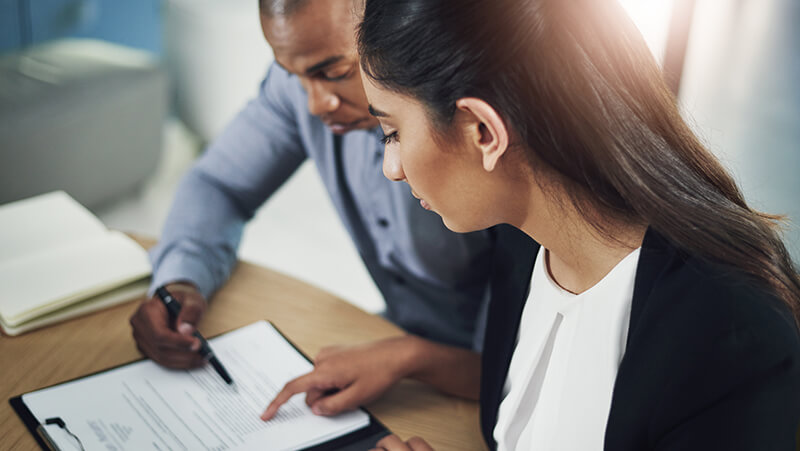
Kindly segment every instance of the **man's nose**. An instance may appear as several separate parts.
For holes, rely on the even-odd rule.
[[[339,108],[340,101],[339,97],[320,83],[311,83],[308,92],[308,106],[310,113],[316,116],[321,116],[334,111]]]
[[[405,179],[405,177],[400,159],[396,151],[387,148],[384,152],[383,169],[384,176],[390,180],[395,181],[401,181]]]

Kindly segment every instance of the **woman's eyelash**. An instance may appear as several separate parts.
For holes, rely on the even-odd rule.
[[[395,131],[387,135],[385,133],[383,136],[380,140],[383,145],[385,145],[392,142],[397,141],[397,131]]]

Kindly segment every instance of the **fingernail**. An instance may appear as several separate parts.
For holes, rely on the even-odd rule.
[[[192,333],[192,329],[193,329],[191,324],[184,322],[182,322],[178,327],[178,332],[185,335],[189,335]]]
[[[312,407],[312,413],[314,413],[316,415],[323,415],[323,411],[322,410],[319,406],[316,405]]]
[[[191,346],[191,350],[193,351],[197,351],[200,349],[201,345],[201,344],[198,339],[198,341],[195,341]]]

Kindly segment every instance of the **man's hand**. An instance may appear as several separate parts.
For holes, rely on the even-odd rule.
[[[433,451],[433,448],[429,444],[419,437],[413,437],[406,442],[403,442],[400,438],[395,435],[390,435],[380,440],[371,451]]]
[[[182,283],[168,284],[166,287],[182,307],[179,315],[174,324],[171,324],[167,310],[161,301],[155,296],[143,302],[130,319],[134,338],[140,351],[145,355],[161,365],[171,368],[183,369],[202,366],[204,362],[198,351],[200,346],[200,341],[192,335],[206,310],[206,302],[204,298],[194,286]]]
[[[406,336],[393,338],[351,347],[329,347],[324,349],[317,355],[314,371],[288,382],[263,413],[261,418],[266,421],[274,417],[280,406],[288,401],[294,394],[306,393],[306,403],[316,415],[335,415],[341,412],[354,409],[377,398],[411,371],[411,361],[413,357],[414,337]]]

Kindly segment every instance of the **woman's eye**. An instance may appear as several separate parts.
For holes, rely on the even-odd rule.
[[[387,135],[385,134],[384,134],[380,141],[384,145],[394,142],[398,141],[398,136],[397,131],[395,131]]]

